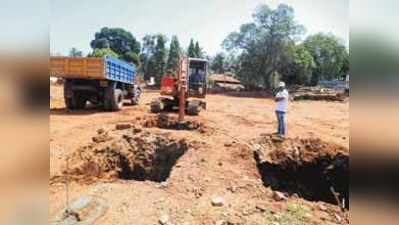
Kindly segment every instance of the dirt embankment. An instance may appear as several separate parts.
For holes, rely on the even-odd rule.
[[[349,149],[342,146],[326,142],[316,138],[288,138],[284,140],[268,135],[254,140],[254,153],[262,179],[265,185],[270,187],[275,190],[279,190],[291,194],[296,194],[306,199],[313,201],[323,201],[349,208]]]

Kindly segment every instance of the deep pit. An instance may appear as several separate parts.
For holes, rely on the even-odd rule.
[[[349,208],[349,151],[347,148],[334,144],[324,142],[316,138],[298,139],[300,138],[280,140],[270,135],[267,135],[254,140],[254,156],[257,163],[258,170],[261,175],[264,185],[272,189],[287,193],[291,195],[296,194],[300,197],[312,201],[322,201],[338,205],[342,207]]]
[[[69,168],[62,173],[66,174],[74,180],[89,181],[95,179],[116,179],[137,180],[141,181],[148,180],[159,182],[166,181],[177,161],[191,146],[185,139],[175,139],[166,134],[157,134],[147,131],[139,130],[133,127],[128,129],[108,131],[100,130],[97,136],[93,137],[93,142],[78,149],[69,156]]]

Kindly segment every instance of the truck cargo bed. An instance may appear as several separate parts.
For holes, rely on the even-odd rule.
[[[110,80],[117,81],[125,83],[133,84],[135,71],[133,66],[125,62],[109,56],[102,58],[78,57],[60,57],[56,56],[54,57],[50,57],[50,76],[59,77],[70,79],[91,79]]]

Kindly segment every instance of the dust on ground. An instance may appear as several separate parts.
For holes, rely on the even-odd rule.
[[[346,214],[337,205],[324,201],[310,201],[298,195],[266,186],[252,151],[247,145],[263,133],[274,133],[276,125],[273,100],[266,98],[238,97],[223,95],[207,95],[208,110],[201,112],[199,116],[186,118],[202,125],[194,129],[162,129],[154,115],[149,113],[149,104],[153,98],[158,97],[158,92],[144,92],[139,106],[126,106],[121,112],[104,112],[96,108],[80,111],[66,111],[62,98],[62,86],[51,86],[50,117],[50,177],[62,176],[66,159],[86,146],[95,145],[94,149],[111,146],[114,140],[129,143],[123,136],[126,132],[132,139],[143,134],[164,138],[166,143],[175,143],[183,139],[190,145],[195,142],[196,148],[188,148],[178,159],[171,170],[167,179],[161,183],[147,179],[124,179],[117,174],[116,179],[95,179],[91,183],[71,182],[69,186],[70,199],[78,199],[84,196],[99,196],[106,201],[107,210],[103,216],[97,220],[96,224],[136,224],[159,224],[159,219],[165,219],[170,224],[269,224],[276,222],[283,224],[291,220],[300,221],[300,224],[348,224]],[[291,102],[287,118],[288,138],[320,138],[323,142],[349,149],[349,102],[340,103],[319,101],[306,101],[302,102]],[[55,182],[50,185],[50,218],[54,218],[65,206],[65,183]],[[112,140],[106,139],[102,143],[97,130],[108,132],[108,136],[114,136]],[[152,126],[137,122],[136,117],[145,122],[151,117],[157,122]],[[116,129],[116,124],[130,124],[128,128],[120,130]],[[284,193],[284,198],[276,198],[276,193]],[[211,131],[201,132],[201,126],[205,127]],[[108,173],[100,172],[101,176],[107,177]],[[134,130],[138,128],[143,129],[136,134]],[[167,115],[175,118],[174,112]],[[86,149],[82,155],[89,154]],[[135,159],[131,165],[135,165]]]

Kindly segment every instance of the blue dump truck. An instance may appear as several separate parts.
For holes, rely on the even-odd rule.
[[[101,58],[79,57],[50,57],[50,77],[60,77],[64,79],[64,96],[65,104],[68,109],[84,109],[89,101],[93,105],[101,106],[108,111],[119,111],[123,106],[124,100],[129,100],[132,105],[138,104],[141,92],[141,89],[136,78],[136,73],[134,65],[128,63],[118,59],[108,56]]]

